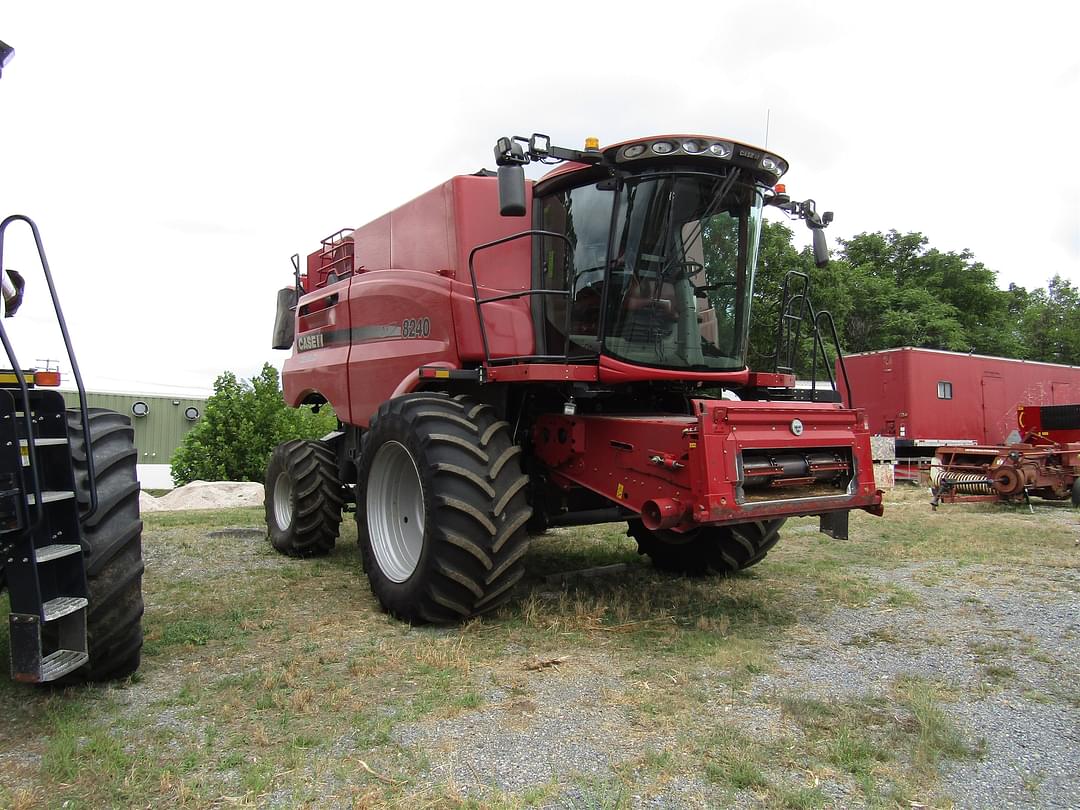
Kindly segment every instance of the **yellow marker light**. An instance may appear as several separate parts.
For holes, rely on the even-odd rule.
[[[587,137],[585,140],[585,151],[599,151],[599,139],[595,137]]]

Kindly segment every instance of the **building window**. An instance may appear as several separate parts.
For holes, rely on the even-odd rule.
[[[952,389],[952,382],[940,381],[937,384],[937,395],[938,399],[951,400],[953,396]]]

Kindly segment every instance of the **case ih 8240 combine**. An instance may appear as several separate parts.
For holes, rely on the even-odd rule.
[[[845,538],[850,509],[882,513],[874,483],[868,432],[863,413],[796,391],[789,367],[762,373],[746,368],[749,317],[763,206],[775,205],[813,228],[816,256],[825,261],[823,229],[832,215],[818,216],[811,201],[794,203],[775,185],[788,166],[780,157],[727,139],[696,136],[654,137],[580,151],[553,147],[546,136],[501,138],[495,149],[499,172],[457,177],[357,230],[335,233],[295,271],[296,289],[280,293],[275,348],[294,348],[282,375],[289,405],[331,403],[341,422],[340,430],[318,442],[290,441],[276,448],[267,471],[266,508],[270,540],[280,552],[300,556],[324,553],[335,543],[344,503],[354,499],[363,561],[373,590],[384,609],[408,621],[447,622],[483,613],[504,601],[520,577],[529,534],[549,527],[625,520],[643,553],[659,568],[685,573],[730,572],[756,564],[777,541],[780,526],[791,515],[821,515],[822,531]],[[818,319],[802,290],[785,293],[777,357],[798,343],[798,327],[806,313],[819,349]],[[523,179],[528,161],[565,162],[536,183]]]

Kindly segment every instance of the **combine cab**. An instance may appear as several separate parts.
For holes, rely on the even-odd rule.
[[[1019,406],[1017,418],[1022,440],[1010,445],[992,446],[941,447],[937,450],[930,472],[933,509],[941,503],[973,501],[1030,502],[1031,495],[1050,500],[1071,499],[1073,507],[1080,506],[1080,405]]]
[[[755,565],[777,541],[783,521],[794,515],[820,515],[822,531],[844,539],[850,509],[881,513],[881,495],[874,485],[868,429],[863,412],[841,406],[835,389],[796,390],[791,357],[809,335],[824,356],[821,331],[829,319],[812,309],[806,276],[793,275],[785,286],[775,368],[755,372],[746,366],[752,293],[763,209],[770,205],[811,226],[818,263],[827,261],[823,230],[832,218],[807,201],[792,201],[777,184],[788,164],[776,154],[718,137],[682,135],[637,139],[601,149],[593,140],[583,150],[561,149],[539,135],[499,139],[495,152],[499,171],[457,177],[359,229],[336,232],[302,262],[294,256],[295,286],[280,293],[274,347],[294,350],[283,371],[285,401],[293,406],[331,404],[341,420],[340,430],[318,442],[289,442],[276,449],[268,470],[266,512],[270,539],[280,552],[300,556],[324,553],[335,543],[344,502],[355,501],[359,538],[372,589],[386,611],[409,621],[453,622],[490,610],[506,600],[520,578],[529,535],[550,527],[620,521],[658,568],[685,573],[732,572]],[[563,163],[536,183],[523,179],[528,162]]]

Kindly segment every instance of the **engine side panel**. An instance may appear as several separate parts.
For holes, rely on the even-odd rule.
[[[456,336],[450,306],[450,279],[424,271],[395,269],[366,272],[354,278],[348,300],[351,322],[351,351],[346,372],[351,398],[347,422],[366,428],[381,403],[391,398],[402,382],[422,365],[429,364],[459,367]]]
[[[350,352],[351,324],[348,303],[348,294],[352,279],[345,279],[302,296],[297,309],[296,334],[292,356],[285,361],[282,374],[283,398],[288,405],[297,407],[313,394],[322,395],[339,415],[347,414],[349,409],[349,395],[346,372]]]

